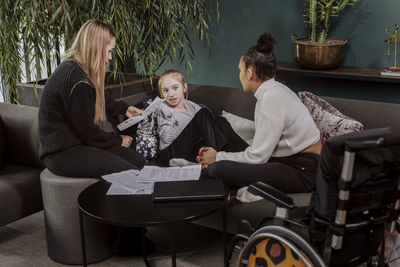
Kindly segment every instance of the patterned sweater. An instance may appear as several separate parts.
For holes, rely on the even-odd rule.
[[[168,106],[165,100],[161,105],[157,113],[157,121],[158,127],[157,131],[159,135],[160,139],[160,150],[167,148],[180,134],[185,128],[201,108],[200,106],[193,102],[185,99],[184,102],[186,110],[175,109]]]
[[[94,123],[96,93],[91,81],[78,62],[71,60],[62,62],[47,80],[41,99],[38,116],[39,120],[39,128],[38,126],[40,147],[39,154],[40,158],[52,153],[59,152],[73,146],[82,144],[102,148],[107,148],[113,145],[121,145],[122,139],[118,134],[106,132]],[[117,102],[106,96],[106,112],[110,115],[117,116],[126,112],[128,105],[122,102]]]

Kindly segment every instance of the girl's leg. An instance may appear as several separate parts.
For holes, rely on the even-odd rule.
[[[308,154],[308,156],[294,156],[282,158],[285,163],[274,157],[271,161],[264,164],[250,164],[231,161],[218,161],[209,166],[202,174],[202,178],[218,178],[223,180],[225,184],[237,188],[245,186],[258,181],[264,182],[286,193],[291,193],[308,192],[314,188],[318,162],[318,155],[312,155]],[[291,161],[290,166],[287,162]]]
[[[203,108],[198,111],[194,117],[177,138],[166,148],[160,152],[159,159],[163,165],[168,165],[169,160],[173,158],[183,158],[192,162],[196,162],[196,157],[201,146],[210,146],[216,148],[223,147],[227,141],[223,135],[217,127],[211,114],[207,109]]]
[[[143,167],[144,159],[138,156],[136,151],[118,146],[119,148],[110,148],[109,151],[100,149],[95,147],[81,145],[77,145],[60,152],[45,156],[44,161],[46,167],[55,174],[63,176],[78,177],[88,177],[99,178],[103,175],[130,169],[137,169]]]

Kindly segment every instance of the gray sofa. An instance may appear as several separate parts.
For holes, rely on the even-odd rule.
[[[4,103],[0,103],[0,115],[5,125],[6,131],[6,139],[5,164],[0,170],[0,226],[13,222],[43,209],[40,182],[40,173],[44,166],[39,158],[38,150],[39,146],[37,130],[37,125],[38,121],[37,116],[38,108],[34,107]]]
[[[37,108],[0,103],[0,114],[7,126],[8,140],[8,163],[0,172],[0,202],[1,226],[42,209],[42,199],[39,180],[39,174],[43,166],[38,157],[37,116]],[[88,181],[80,178],[58,177],[45,170],[42,173],[42,178],[45,183],[41,186],[46,190],[43,194],[46,220],[46,233],[51,239],[51,257],[57,261],[78,264],[81,259],[79,238],[78,209],[76,202],[76,196],[88,185]],[[195,85],[189,85],[189,98],[195,102],[205,104],[218,115],[223,110],[252,120],[255,102],[253,95],[243,93],[241,89],[235,88]],[[325,97],[327,101],[345,114],[361,121],[366,129],[378,127],[391,126],[395,132],[400,132],[400,125],[397,120],[400,116],[400,104],[394,104]],[[251,203],[239,203],[232,197],[228,210],[228,231],[232,233],[241,232],[241,220],[246,219],[254,226],[261,218],[274,214],[275,205],[264,200]],[[212,228],[221,229],[221,214],[216,214],[195,222]],[[124,97],[122,100],[130,104],[135,104],[151,94],[145,93]],[[299,206],[307,206],[309,199],[309,194],[294,194],[294,199]],[[57,195],[57,190],[70,196],[70,199],[61,198],[58,200],[51,196]],[[70,210],[71,214],[65,222],[60,216],[67,214],[66,207]],[[96,255],[92,261],[99,260],[101,256]],[[64,212],[60,214],[60,206]]]
[[[222,110],[253,120],[253,116],[256,99],[252,94],[248,94],[237,88],[211,86],[197,85],[189,85],[189,99],[197,103],[205,104],[216,114],[221,114]],[[357,120],[363,123],[365,129],[376,128],[390,126],[394,132],[400,132],[400,104],[367,101],[328,97],[322,97],[344,114]],[[264,200],[248,203],[242,203],[238,201],[233,197],[230,202],[227,210],[228,220],[228,232],[235,234],[247,230],[247,228],[243,228],[242,220],[247,220],[252,226],[256,226],[261,219],[274,214],[276,206],[272,203]],[[196,223],[217,229],[222,229],[221,214],[215,213],[215,214],[197,221]],[[290,195],[298,206],[308,206],[311,193],[306,193]],[[134,104],[150,94],[145,93],[123,98],[124,101],[130,104]],[[232,195],[236,194],[233,190]]]

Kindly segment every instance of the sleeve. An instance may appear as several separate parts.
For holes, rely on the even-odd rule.
[[[113,145],[120,145],[122,142],[122,138],[117,134],[104,131],[97,125],[93,122],[95,111],[95,92],[92,86],[83,81],[77,83],[65,102],[67,114],[71,122],[75,132],[84,144],[91,146],[102,148],[107,148]]]
[[[274,103],[267,108],[265,108],[267,104],[262,104],[260,110],[255,115],[255,133],[253,141],[250,146],[241,152],[218,152],[216,159],[217,161],[224,160],[228,160],[253,164],[265,164],[270,158],[282,135],[284,127],[284,114],[280,107],[274,107]]]
[[[159,136],[163,143],[168,144],[172,143],[177,136],[177,134],[179,130],[179,128],[174,126],[175,120],[169,110],[162,106],[161,106],[157,114],[157,122],[158,126],[157,131]]]
[[[106,111],[111,115],[115,117],[119,116],[117,115],[123,115],[124,117],[128,108],[128,104],[122,101],[116,101],[106,94],[105,97],[105,101]]]

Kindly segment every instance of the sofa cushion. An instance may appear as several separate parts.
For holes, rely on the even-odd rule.
[[[331,105],[328,102],[309,92],[298,92],[299,97],[303,103],[308,109],[321,134],[322,142],[331,137],[333,137],[347,133],[358,131],[360,131],[363,129],[363,125],[358,121],[343,114]]]
[[[42,209],[42,197],[40,183],[40,168],[21,165],[8,162],[0,171],[0,194],[1,198],[0,205],[0,226],[2,226],[29,215],[39,211]]]
[[[6,158],[6,154],[7,134],[6,130],[5,125],[0,115],[0,169],[4,166]]]
[[[255,131],[255,125],[254,121],[241,117],[225,111],[223,109],[222,113],[222,117],[226,118],[237,135],[239,136],[250,145],[251,144],[254,137]]]

